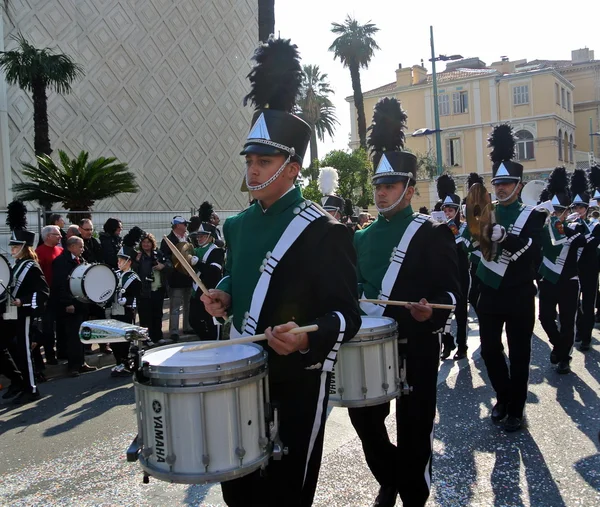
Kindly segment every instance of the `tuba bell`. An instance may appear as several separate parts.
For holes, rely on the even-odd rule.
[[[479,243],[482,256],[485,260],[490,261],[494,258],[496,251],[496,246],[491,240],[491,228],[495,222],[494,205],[492,204],[490,195],[484,186],[479,183],[475,183],[470,188],[466,200],[466,208],[467,226],[471,234]]]

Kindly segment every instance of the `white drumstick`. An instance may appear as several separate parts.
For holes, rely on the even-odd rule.
[[[230,345],[251,343],[267,339],[265,334],[256,335],[248,336],[229,340],[207,341],[201,343],[201,344],[183,348],[178,352],[188,352],[211,349]],[[293,334],[308,333],[317,331],[319,329],[318,325],[311,325],[307,326],[294,328],[287,332]]]
[[[416,305],[421,304],[414,302],[398,301],[388,300],[366,299],[360,299],[359,302],[363,302],[381,305],[399,306]],[[424,306],[428,306],[433,309],[454,310],[456,306],[452,305],[431,303],[428,303]]]

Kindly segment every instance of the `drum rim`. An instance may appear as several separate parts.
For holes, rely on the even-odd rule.
[[[366,318],[379,320],[386,323],[378,326],[361,327],[355,336],[343,345],[350,345],[350,344],[354,345],[363,342],[371,343],[377,341],[385,341],[391,339],[398,338],[398,324],[396,320],[389,317],[382,316],[380,317],[365,316]]]
[[[72,275],[74,271],[78,269],[82,266],[87,267],[84,272],[81,278],[81,281],[85,280],[86,272],[96,266],[102,266],[106,267],[110,271],[113,276],[115,284],[115,289],[113,289],[112,294],[104,301],[96,301],[92,299],[88,296],[87,292],[83,283],[81,283],[81,288],[83,292],[83,297],[79,296],[73,295],[74,298],[85,302],[97,304],[105,304],[114,296],[118,282],[115,272],[107,264],[101,263],[90,263],[86,264],[81,264],[73,268],[69,275],[69,290],[71,290],[70,283],[72,279]]]
[[[201,341],[170,344],[150,349],[144,353],[141,358],[142,370],[144,375],[149,378],[163,379],[167,380],[182,379],[188,380],[193,379],[217,379],[249,371],[259,371],[267,362],[267,352],[263,347],[255,343],[239,344],[235,344],[233,339],[231,345],[240,345],[249,346],[255,349],[255,354],[245,359],[240,359],[226,363],[222,363],[215,365],[206,365],[202,367],[196,366],[160,366],[150,365],[144,362],[144,356],[150,353],[180,346],[193,345],[201,343]],[[223,368],[224,365],[230,365],[230,367]]]
[[[200,392],[208,392],[233,389],[266,378],[268,383],[268,373],[266,364],[251,375],[240,378],[234,375],[244,372],[233,372],[225,377],[235,376],[229,380],[221,378],[217,381],[205,384],[163,385],[139,382],[134,375],[134,388],[147,391],[158,392],[170,394],[186,394]],[[201,380],[197,375],[187,377],[182,374],[170,377],[149,377],[144,370],[143,374],[151,379],[169,381],[180,381]],[[216,380],[214,376],[203,380]]]
[[[0,252],[0,257],[6,264],[8,268],[9,274],[9,278],[8,282],[6,281],[2,281],[5,283],[6,289],[0,287],[0,301],[4,301],[3,295],[4,297],[9,291],[10,287],[12,283],[13,273],[12,267],[10,263],[6,257],[2,254]]]

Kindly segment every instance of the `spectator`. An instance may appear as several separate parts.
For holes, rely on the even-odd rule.
[[[137,256],[137,271],[142,283],[142,287],[138,302],[138,307],[140,326],[148,328],[151,342],[157,343],[163,338],[162,331],[163,304],[165,293],[166,282],[164,269],[165,265],[165,259],[163,253],[157,249],[157,244],[153,234],[146,234],[140,242],[140,251]]]
[[[121,221],[115,218],[108,218],[103,227],[104,231],[99,233],[99,238],[102,249],[102,256],[105,264],[106,264],[116,271],[118,269],[117,262],[117,255],[121,247],[122,241],[120,236],[122,229],[122,225]]]
[[[171,268],[168,277],[169,311],[169,325],[170,339],[173,341],[179,341],[179,329],[181,309],[183,306],[183,333],[192,333],[189,322],[189,303],[191,295],[192,281],[191,277]],[[167,237],[175,245],[180,242],[187,242],[187,226],[188,222],[181,216],[174,216],[172,222],[172,230]],[[169,268],[173,266],[172,255],[171,250],[164,240],[161,243],[160,249],[168,263]]]
[[[86,365],[84,358],[84,347],[79,338],[79,329],[82,322],[87,318],[89,310],[88,305],[74,298],[69,288],[69,276],[72,270],[85,261],[82,257],[84,249],[84,243],[82,238],[74,236],[67,240],[67,247],[53,262],[53,271],[50,297],[57,319],[64,322],[67,345],[68,367],[70,374],[75,377],[83,373],[96,370],[96,367]]]
[[[84,242],[84,250],[82,256],[87,263],[104,263],[102,248],[98,240],[93,237],[94,226],[90,219],[82,219],[79,224],[79,234]]]
[[[218,227],[220,223],[220,218],[217,213],[213,211],[211,215],[210,222],[215,228],[215,233],[216,237],[214,242],[217,247],[223,248],[225,243],[224,242],[221,231]]]
[[[36,254],[41,268],[49,287],[52,283],[52,265],[54,260],[62,253],[63,249],[59,244],[62,239],[60,228],[56,225],[48,225],[42,229],[41,234],[43,243],[36,248]],[[54,348],[55,342],[55,336],[54,325],[55,319],[54,312],[51,305],[47,305],[42,318],[43,330],[43,340],[41,344],[44,348],[46,363],[53,365],[58,364]]]
[[[64,248],[66,248],[66,241],[71,237],[75,236],[79,236],[80,234],[78,225],[70,225],[68,229],[67,228],[65,243],[63,247]]]
[[[358,215],[358,224],[361,228],[369,221],[369,217],[368,213],[363,212]]]
[[[63,249],[67,238],[65,232],[63,228],[65,224],[64,218],[59,214],[53,214],[49,215],[46,225],[54,225],[58,227],[61,235],[60,245]],[[39,244],[43,244],[43,239],[41,236]]]

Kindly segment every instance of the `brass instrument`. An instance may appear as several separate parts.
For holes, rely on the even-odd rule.
[[[194,248],[192,244],[186,241],[181,241],[175,245],[177,249],[184,257],[190,265],[189,258],[193,257],[193,252]],[[173,258],[173,267],[180,272],[188,276],[190,276],[188,272],[179,259],[175,255]]]
[[[491,201],[490,195],[485,187],[482,184],[476,183],[470,187],[466,200],[466,209],[467,225],[471,234],[479,243],[482,256],[485,260],[492,261],[496,253],[496,246],[491,240],[491,229],[495,221],[494,206]]]

